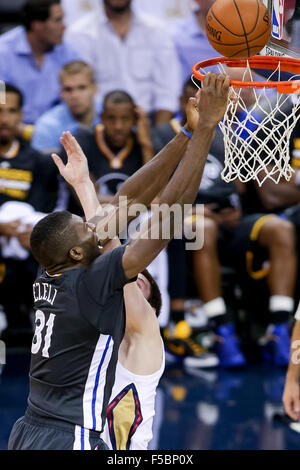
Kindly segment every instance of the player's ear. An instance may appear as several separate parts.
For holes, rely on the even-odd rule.
[[[78,246],[75,246],[69,250],[69,255],[72,260],[79,262],[84,258],[84,253],[82,247]]]

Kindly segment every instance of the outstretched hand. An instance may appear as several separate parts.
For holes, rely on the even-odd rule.
[[[67,182],[73,187],[79,184],[87,182],[89,179],[89,172],[87,159],[80,146],[76,140],[70,132],[64,132],[60,140],[67,154],[68,158],[66,166],[61,159],[57,154],[52,154],[52,157],[55,163],[58,168],[60,173]]]

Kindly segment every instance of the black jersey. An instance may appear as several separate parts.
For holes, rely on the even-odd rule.
[[[221,174],[224,168],[224,146],[222,133],[218,127],[217,129],[209,151],[197,197],[195,203],[202,204],[213,204],[215,212],[228,207],[238,207],[240,203],[236,185],[233,183],[227,183],[222,179]],[[179,129],[181,127],[174,125],[174,121],[157,126],[152,133],[152,141],[156,152],[161,150],[176,134],[176,128]]]
[[[106,418],[106,409],[113,385],[119,346],[124,334],[125,324],[123,293],[123,286],[128,283],[122,265],[122,257],[126,247],[120,247],[100,256],[87,268],[73,269],[55,277],[51,277],[41,268],[33,288],[35,315],[35,332],[32,344],[32,354],[30,370],[30,392],[28,402],[29,408],[40,415],[58,419],[92,430],[101,431]]]
[[[99,196],[115,195],[126,180],[142,167],[143,163],[143,160],[141,147],[137,141],[135,135],[133,135],[133,144],[130,151],[125,159],[124,159],[120,168],[112,168],[109,160],[103,153],[97,143],[95,132],[81,129],[74,135],[82,148],[88,160],[88,164],[91,178],[96,185]],[[74,213],[81,214],[81,209],[78,205],[77,201],[71,196],[69,207],[69,210]],[[66,159],[66,157],[63,153],[61,158]]]
[[[42,154],[31,148],[25,141],[20,141],[20,146],[16,155],[10,158],[0,157],[0,205],[6,202],[13,201],[21,201],[31,204],[36,211],[49,212],[54,209],[56,202],[58,186],[58,182],[57,178],[58,172],[51,158]]]

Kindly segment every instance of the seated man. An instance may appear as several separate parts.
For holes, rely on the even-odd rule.
[[[57,152],[60,146],[60,139],[62,132],[67,131],[74,133],[81,128],[86,129],[90,129],[100,123],[100,117],[101,107],[99,102],[94,99],[97,92],[93,70],[87,63],[80,61],[74,61],[65,65],[60,72],[61,96],[63,102],[45,113],[35,123],[33,137],[31,143],[32,147],[44,153],[48,153]]]
[[[5,275],[1,277],[0,289],[1,293],[1,299],[8,321],[8,327],[10,331],[22,327],[30,328],[29,315],[33,303],[31,286],[36,274],[37,265],[31,256],[19,257],[15,249],[10,251],[4,249],[8,241],[13,237],[18,239],[23,248],[28,250],[30,234],[32,229],[32,224],[22,223],[30,210],[47,213],[52,211],[56,206],[58,190],[58,173],[53,162],[34,150],[26,143],[17,137],[18,133],[18,127],[22,119],[22,111],[23,97],[20,91],[12,85],[6,84],[6,104],[0,104],[0,207],[7,203],[17,202],[21,208],[16,212],[9,208],[9,217],[2,218],[0,225],[0,232],[2,243],[2,260]],[[14,295],[16,285],[18,285],[18,296]]]
[[[34,124],[41,115],[60,101],[58,74],[62,66],[71,61],[79,58],[79,54],[69,45],[64,44],[63,37],[65,27],[63,21],[63,11],[59,0],[27,0],[23,8],[22,15],[23,25],[3,34],[0,38],[0,80],[10,83],[19,88],[24,96],[23,118],[25,124]]]

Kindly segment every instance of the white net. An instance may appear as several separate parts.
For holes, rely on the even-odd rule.
[[[224,136],[225,158],[225,167],[222,173],[222,177],[227,183],[238,179],[245,183],[253,179],[261,186],[267,178],[277,183],[283,178],[290,180],[293,170],[290,164],[290,155],[289,148],[291,134],[299,117],[300,103],[300,94],[281,94],[276,89],[260,88],[239,88],[231,87],[231,98],[225,115],[219,126]],[[255,75],[249,65],[242,71],[242,81],[254,81]],[[280,82],[280,61],[278,68],[271,73],[267,80],[274,80],[274,76]],[[223,64],[219,63],[218,66],[220,73],[228,73],[228,69],[224,68]],[[202,73],[207,73],[207,70],[200,69]],[[291,79],[297,77],[293,75]]]

